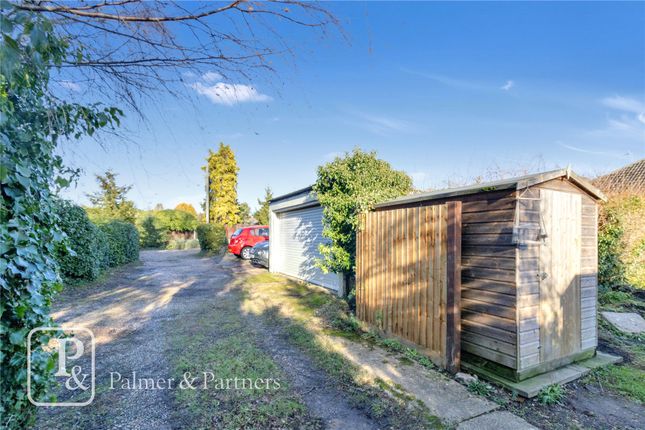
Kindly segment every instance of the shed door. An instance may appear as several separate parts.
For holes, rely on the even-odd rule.
[[[308,208],[278,213],[278,237],[272,237],[271,240],[277,240],[277,256],[270,256],[278,260],[274,267],[281,273],[338,291],[341,284],[341,276],[334,273],[323,273],[316,265],[316,259],[320,257],[318,246],[325,240],[322,234],[323,229],[322,220],[322,206],[316,206]]]
[[[540,289],[540,354],[541,362],[548,362],[580,351],[580,281],[581,249],[581,195],[577,194],[545,189],[541,189],[540,216],[545,236],[540,247],[539,265]]]

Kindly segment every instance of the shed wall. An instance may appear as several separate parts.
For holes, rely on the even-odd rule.
[[[513,240],[513,225],[516,207],[515,191],[485,193],[464,197],[462,208],[462,350],[485,358],[512,368],[516,368],[517,345],[516,300],[516,252]]]
[[[539,218],[532,217],[531,213],[539,209],[540,188],[579,194],[582,199],[581,239],[580,284],[580,337],[581,341],[578,351],[593,349],[597,346],[596,310],[597,304],[597,203],[583,190],[563,179],[555,179],[519,193],[518,204],[521,218],[531,220],[524,225],[537,233],[540,229]],[[538,278],[540,245],[539,238],[536,234],[526,238],[527,240],[517,247],[517,265],[523,269],[517,273],[518,339],[518,370],[522,371],[541,364],[540,357],[540,320],[539,316],[540,286]]]
[[[452,201],[462,202],[461,307],[461,350],[470,353],[514,369],[517,367],[516,247],[513,241],[513,227],[516,214],[516,190],[510,190],[488,192],[413,203],[400,206],[405,207],[427,206]],[[537,214],[533,212],[526,212],[521,214],[521,222],[537,221]]]

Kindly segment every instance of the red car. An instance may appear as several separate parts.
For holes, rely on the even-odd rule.
[[[229,241],[228,250],[233,254],[244,259],[250,259],[251,255],[250,252],[252,247],[258,243],[269,240],[269,227],[265,225],[263,226],[255,226],[239,228],[234,232]]]

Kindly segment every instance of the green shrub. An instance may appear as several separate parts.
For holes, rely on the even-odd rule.
[[[200,244],[198,240],[199,239],[190,239],[185,242],[185,249],[195,249],[200,248]]]
[[[151,215],[155,218],[155,226],[162,231],[168,232],[169,231],[181,232],[194,231],[198,223],[196,216],[186,212],[179,210],[166,209],[166,210],[153,211]]]
[[[165,241],[161,230],[155,225],[155,221],[154,217],[149,215],[150,216],[146,216],[138,227],[140,238],[140,245],[144,248],[157,248],[163,246]]]
[[[494,391],[493,387],[485,382],[477,379],[468,384],[467,388],[469,392],[481,396],[488,397],[492,395]]]
[[[599,270],[599,283],[608,287],[625,284],[629,284],[638,288],[645,288],[645,222],[645,197],[634,195],[616,195],[610,197],[609,201],[603,205],[600,212],[598,238]]]
[[[171,250],[181,250],[185,249],[186,240],[184,239],[171,239],[166,246],[166,249]]]
[[[105,233],[108,245],[108,264],[111,268],[117,266],[138,260],[139,256],[139,238],[137,230],[133,224],[126,222],[113,220],[104,224],[100,225],[100,229]]]
[[[91,280],[97,279],[106,266],[106,258],[108,250],[105,234],[93,223],[89,219],[84,209],[68,201],[61,200],[57,202],[56,209],[60,217],[59,226],[67,236],[67,245],[57,247],[56,259],[59,264],[60,273],[66,281]]]
[[[201,250],[206,251],[220,251],[227,243],[225,230],[224,226],[217,224],[202,224],[197,227],[197,236]]]
[[[537,397],[539,402],[546,405],[560,404],[565,397],[565,392],[562,386],[558,384],[553,384],[546,387],[539,392]]]
[[[321,257],[317,262],[318,266],[325,271],[350,274],[355,270],[356,232],[359,227],[359,214],[372,208],[376,204],[412,192],[412,180],[405,172],[394,170],[389,163],[377,158],[376,152],[364,152],[357,148],[351,152],[319,167],[316,181],[313,188],[323,208],[323,236],[329,240],[319,246]],[[347,291],[352,296],[353,290]]]

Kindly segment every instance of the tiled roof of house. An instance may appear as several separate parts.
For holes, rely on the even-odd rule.
[[[608,193],[614,193],[627,192],[639,194],[645,193],[645,159],[642,159],[606,175],[596,178],[593,182],[597,187]]]

